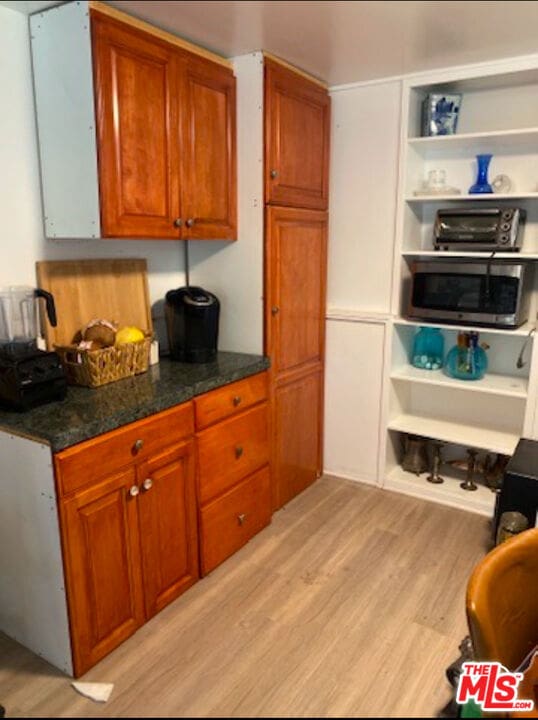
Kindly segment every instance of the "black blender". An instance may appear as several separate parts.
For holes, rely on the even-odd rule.
[[[57,324],[54,297],[44,290],[27,287],[8,287],[0,290],[0,405],[5,408],[16,410],[27,410],[44,403],[65,398],[67,386],[65,375],[59,357],[56,353],[39,350],[37,346],[37,313],[36,298],[45,299],[48,320],[54,328]]]

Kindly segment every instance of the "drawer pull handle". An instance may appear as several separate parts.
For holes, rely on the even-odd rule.
[[[137,439],[134,444],[133,449],[135,453],[139,452],[143,447],[144,445],[144,441],[141,439]]]
[[[245,513],[243,513],[238,515],[238,522],[240,526],[243,526],[246,520],[247,516]]]
[[[136,497],[139,493],[140,491],[138,486],[137,485],[133,485],[129,490],[129,495],[132,497]]]
[[[244,451],[242,446],[236,446],[235,449],[235,455],[236,459],[238,459],[242,457]]]
[[[150,478],[148,478],[144,480],[142,484],[144,490],[149,491],[153,486],[153,480]]]
[[[233,399],[233,403],[234,407],[238,407],[242,400],[243,399],[239,396],[235,396]]]

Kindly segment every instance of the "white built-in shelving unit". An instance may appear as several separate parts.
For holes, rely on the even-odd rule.
[[[488,344],[489,369],[481,381],[464,381],[451,378],[442,371],[417,370],[409,362],[417,327],[433,323],[405,320],[411,263],[418,258],[447,257],[489,258],[490,252],[458,252],[434,251],[432,240],[433,224],[437,210],[444,207],[512,206],[525,208],[527,216],[521,252],[496,253],[495,258],[538,261],[538,62],[507,62],[478,68],[460,68],[407,79],[403,81],[399,195],[396,228],[393,306],[386,347],[383,462],[382,483],[386,488],[491,516],[496,495],[480,481],[478,490],[472,493],[459,487],[465,474],[445,464],[441,473],[446,481],[440,485],[428,483],[425,475],[415,476],[401,469],[404,435],[414,434],[445,443],[444,456],[453,459],[465,457],[466,448],[478,449],[482,458],[487,454],[511,455],[524,432],[533,423],[536,398],[535,375],[538,370],[538,362],[531,338],[525,353],[526,364],[521,369],[515,365],[525,340],[536,323],[538,285],[535,289],[528,323],[516,330],[437,324],[445,337],[445,353],[456,343],[458,330],[479,330],[480,340]],[[429,92],[463,92],[457,135],[438,137],[420,137],[421,102]],[[512,178],[511,193],[480,196],[467,194],[476,177],[476,154],[491,153],[490,178],[502,173]],[[433,196],[415,195],[432,169],[445,169],[447,185],[459,189],[461,193]]]

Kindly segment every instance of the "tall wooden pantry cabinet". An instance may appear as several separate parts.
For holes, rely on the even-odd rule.
[[[265,59],[265,350],[271,361],[273,508],[280,508],[319,477],[322,470],[322,444],[327,246],[330,101],[327,90],[318,83],[271,60]]]

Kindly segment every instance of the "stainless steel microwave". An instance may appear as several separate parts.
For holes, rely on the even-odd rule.
[[[513,261],[477,260],[470,259],[454,261],[441,259],[429,261],[417,261],[410,266],[412,275],[407,314],[409,318],[440,322],[479,325],[502,328],[517,328],[528,320],[530,299],[533,285],[533,264]]]
[[[527,212],[522,208],[510,207],[489,207],[480,209],[459,208],[441,209],[437,211],[433,232],[433,242],[435,249],[448,250],[489,250],[516,251],[520,249],[522,242],[522,234]]]

